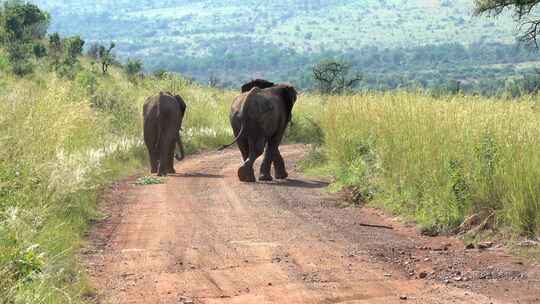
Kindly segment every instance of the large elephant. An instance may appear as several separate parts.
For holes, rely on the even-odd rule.
[[[287,126],[291,120],[292,110],[297,98],[297,93],[294,87],[286,84],[279,84],[264,88],[259,88],[257,84],[249,83],[242,87],[250,90],[236,97],[231,107],[230,118],[231,125],[236,139],[230,144],[221,148],[224,149],[236,142],[241,152],[244,163],[238,170],[238,176],[241,181],[252,182],[256,181],[253,169],[253,165],[256,159],[264,152],[264,158],[260,170],[259,181],[269,181],[273,179],[270,173],[271,165],[274,164],[275,179],[284,179],[288,177],[283,159],[279,151],[279,147]]]
[[[157,95],[147,98],[143,108],[144,128],[144,140],[148,150],[151,166],[151,172],[156,173],[160,176],[165,176],[169,173],[175,173],[173,156],[179,161],[184,158],[184,150],[180,135],[180,131],[183,119],[186,109],[186,105],[183,99],[178,95],[173,95],[168,92],[161,92]],[[175,154],[175,147],[177,143],[180,150],[180,155]]]
[[[241,87],[241,91],[242,93],[249,92],[252,88],[257,87],[261,89],[269,88],[270,87],[275,86],[275,83],[262,79],[255,79],[245,84]]]

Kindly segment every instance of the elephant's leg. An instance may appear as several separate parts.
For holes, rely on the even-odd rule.
[[[237,144],[241,153],[243,162],[246,162],[249,156],[249,144],[247,138],[240,138],[237,142]]]
[[[285,164],[277,145],[276,146],[276,147],[273,154],[273,159],[275,178],[278,179],[285,179],[289,176],[285,168]]]
[[[158,172],[158,176],[166,176],[170,169],[172,165],[171,163],[174,152],[174,150],[171,151],[171,143],[174,142],[175,137],[163,132],[163,133],[160,139],[161,140],[160,145],[160,150],[159,152],[160,156]]]
[[[158,172],[159,160],[159,151],[157,151],[157,149],[152,148],[150,149],[149,150],[150,161],[151,167],[151,173],[153,174]]]
[[[289,176],[285,168],[285,164],[279,150],[279,146],[283,136],[283,132],[275,136],[269,140],[268,148],[272,156],[272,162],[274,166],[274,175],[276,179],[285,179]]]
[[[272,181],[273,179],[270,173],[272,162],[272,151],[269,143],[264,153],[264,156],[263,161],[260,168],[260,173],[259,180],[262,181]]]
[[[169,162],[168,173],[175,174],[176,172],[176,170],[174,168],[174,157],[175,149],[177,141],[177,137],[175,137],[173,141],[170,145],[169,152],[170,161]]]
[[[242,166],[238,170],[238,176],[240,180],[244,182],[254,182],[256,181],[253,169],[253,165],[256,159],[263,153],[264,149],[265,142],[265,138],[261,137],[256,139],[248,138],[249,150],[248,158]]]
[[[155,140],[157,136],[156,135],[157,132],[153,123],[151,120],[145,120],[144,127],[144,141],[148,151],[150,162],[151,169],[151,173],[157,173],[158,169],[159,156],[159,152],[157,148],[156,149],[156,144]]]

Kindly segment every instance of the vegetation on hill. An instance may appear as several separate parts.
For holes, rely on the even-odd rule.
[[[67,35],[81,35],[86,41],[107,44],[111,41],[118,42],[117,52],[123,60],[129,57],[142,59],[148,72],[160,69],[179,72],[204,83],[210,83],[224,87],[237,87],[250,78],[262,77],[281,82],[290,82],[303,89],[314,89],[318,87],[311,76],[312,67],[322,61],[330,59],[346,61],[365,76],[355,89],[387,91],[397,88],[426,89],[437,92],[454,90],[456,81],[461,83],[461,91],[492,95],[501,93],[501,88],[534,76],[539,56],[514,43],[514,24],[511,17],[503,14],[496,19],[474,17],[472,0],[405,1],[401,0],[308,1],[290,0],[273,3],[270,9],[264,1],[206,1],[163,0],[155,1],[111,1],[99,2],[83,0],[58,1],[54,0],[36,0],[54,16],[51,28]],[[507,65],[519,63],[518,69]]]

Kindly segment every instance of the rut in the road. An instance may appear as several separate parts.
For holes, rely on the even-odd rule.
[[[95,248],[85,257],[93,280],[99,292],[98,299],[103,302],[118,303],[273,303],[402,303],[405,297],[409,303],[497,303],[487,296],[428,280],[412,279],[398,267],[388,264],[375,255],[380,248],[402,248],[409,251],[417,246],[414,240],[406,237],[401,232],[356,225],[359,221],[377,223],[378,217],[370,217],[359,209],[336,207],[336,197],[325,192],[326,182],[304,178],[293,168],[296,161],[302,157],[307,149],[302,145],[283,146],[283,153],[291,173],[290,180],[270,183],[243,184],[237,181],[236,172],[240,157],[236,150],[194,156],[177,165],[178,174],[167,178],[166,184],[140,187],[126,182],[109,195],[108,211],[113,215],[97,226],[93,234]]]

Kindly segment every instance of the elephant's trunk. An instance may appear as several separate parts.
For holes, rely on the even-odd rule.
[[[177,144],[180,150],[180,156],[177,152],[175,155],[175,159],[176,157],[177,161],[181,161],[183,160],[185,156],[184,149],[180,134],[178,134],[178,140]]]

